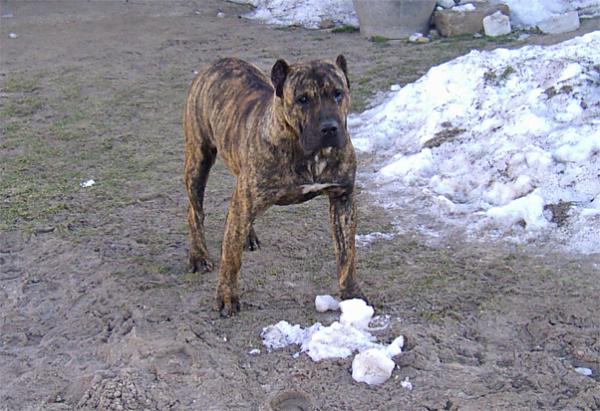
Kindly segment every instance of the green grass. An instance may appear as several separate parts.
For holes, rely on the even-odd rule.
[[[0,114],[4,117],[25,117],[30,116],[42,109],[43,105],[42,101],[39,97],[35,96],[28,96],[26,97],[21,97],[8,102],[3,108]]]
[[[381,45],[386,45],[389,43],[389,39],[383,36],[377,35],[370,37],[370,41],[376,44]]]
[[[359,27],[357,27],[350,25],[344,24],[344,25],[337,27],[332,30],[332,33],[355,33],[360,31]]]
[[[18,75],[8,78],[5,82],[2,91],[6,93],[31,93],[35,91],[39,88],[39,79],[35,77],[31,78]]]

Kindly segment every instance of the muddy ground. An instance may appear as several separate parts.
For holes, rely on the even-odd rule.
[[[0,410],[132,409],[253,410],[286,395],[302,409],[307,409],[300,392],[321,410],[367,410],[600,409],[600,257],[538,252],[494,244],[473,244],[459,239],[434,247],[415,232],[359,249],[358,270],[364,289],[379,312],[392,315],[391,327],[378,335],[383,342],[402,334],[407,337],[407,351],[395,359],[399,367],[385,385],[371,387],[352,381],[349,359],[313,363],[305,354],[294,360],[292,348],[249,356],[251,348],[261,348],[260,330],[282,319],[305,325],[333,320],[332,314],[317,314],[312,303],[316,294],[336,293],[335,266],[327,222],[327,201],[318,198],[304,205],[272,209],[255,224],[263,249],[244,255],[242,312],[233,319],[221,319],[211,310],[217,274],[196,275],[186,272],[186,198],[182,181],[183,140],[180,117],[185,94],[195,69],[221,56],[238,56],[268,69],[278,57],[296,60],[347,55],[354,92],[353,110],[361,110],[372,97],[392,84],[414,81],[430,67],[475,49],[522,45],[510,37],[495,42],[467,37],[412,46],[403,42],[371,42],[358,34],[271,27],[236,17],[248,8],[216,0],[178,1],[3,1],[0,22],[1,65],[0,70]],[[207,232],[209,249],[217,257],[233,179],[219,162],[213,170],[207,192]],[[359,233],[390,230],[391,215],[370,205],[369,193],[359,180]],[[556,42],[559,38],[534,35],[527,42]],[[593,369],[591,378],[573,371],[579,365]],[[582,32],[598,28],[598,20],[585,21]],[[415,387],[410,392],[399,385],[407,376]],[[93,178],[97,183],[89,188],[80,188],[80,181]]]

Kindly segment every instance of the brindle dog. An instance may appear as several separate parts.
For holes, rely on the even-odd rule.
[[[239,294],[239,274],[243,249],[256,250],[260,244],[253,227],[253,221],[272,205],[298,204],[323,194],[329,197],[331,222],[341,298],[364,297],[355,279],[355,248],[356,212],[353,194],[356,164],[355,154],[347,129],[347,114],[350,103],[349,83],[345,58],[341,54],[334,62],[320,60],[290,65],[279,59],[272,68],[270,81],[257,67],[238,59],[231,58],[219,60],[198,75],[192,83],[184,112],[185,148],[185,165],[184,178],[189,198],[188,218],[190,247],[189,262],[191,271],[210,271],[213,267],[205,244],[203,201],[207,178],[218,153],[225,164],[237,177],[237,183],[228,210],[221,252],[221,260],[217,294],[217,308],[223,316],[229,316],[240,309]]]

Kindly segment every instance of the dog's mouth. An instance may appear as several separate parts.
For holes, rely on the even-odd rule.
[[[324,149],[339,149],[344,147],[347,143],[347,134],[344,130],[340,130],[334,133],[330,133],[326,135],[318,132],[309,132],[306,131],[300,135],[300,144],[305,154],[308,155],[314,154]]]

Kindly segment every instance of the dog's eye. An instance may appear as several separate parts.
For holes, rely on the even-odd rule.
[[[307,105],[309,102],[309,97],[305,95],[302,95],[296,98],[296,102],[301,105]]]
[[[343,92],[340,90],[335,90],[334,94],[334,98],[337,103],[341,102],[341,101],[343,97]]]

